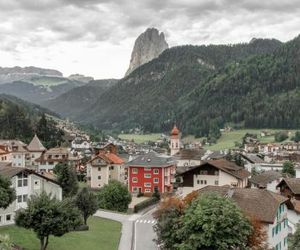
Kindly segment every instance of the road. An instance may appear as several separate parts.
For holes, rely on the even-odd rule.
[[[135,231],[134,240],[134,250],[157,250],[158,248],[156,244],[153,240],[156,236],[156,234],[153,229],[153,225],[154,226],[156,222],[152,215],[152,213],[156,210],[154,209],[153,209],[148,212],[140,217],[135,221],[135,228],[134,233]]]

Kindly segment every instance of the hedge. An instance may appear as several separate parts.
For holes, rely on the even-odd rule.
[[[136,213],[145,208],[155,204],[160,200],[155,197],[151,197],[151,198],[141,202],[141,203],[136,204],[134,207],[134,213]]]

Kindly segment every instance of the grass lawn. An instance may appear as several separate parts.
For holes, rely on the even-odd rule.
[[[240,130],[235,130],[230,132],[226,132],[222,133],[222,136],[218,139],[217,143],[210,146],[206,146],[203,148],[211,150],[217,150],[230,149],[235,147],[235,142],[240,142],[241,144],[243,136],[247,133],[256,134],[257,134],[257,137],[261,142],[266,143],[275,142],[274,137],[275,136],[270,136],[262,137],[260,136],[260,132],[264,130],[271,131],[269,132],[286,131],[282,129],[242,129]],[[286,130],[291,132],[291,136],[293,136],[296,130]],[[287,141],[291,140],[290,139],[290,138],[286,140]]]
[[[134,140],[135,143],[143,143],[148,141],[152,141],[154,142],[161,138],[160,137],[161,134],[157,133],[152,133],[154,134],[146,134],[142,135],[134,134],[119,134],[121,135],[117,136],[123,140]]]
[[[121,233],[121,223],[97,217],[89,217],[88,224],[90,228],[89,231],[73,232],[66,234],[61,237],[49,237],[49,244],[47,250],[111,250],[118,249],[119,242]],[[0,234],[8,234],[11,238],[14,243],[23,247],[27,250],[39,250],[40,248],[39,241],[36,236],[32,231],[21,228],[14,226],[6,226],[4,227],[0,227]]]

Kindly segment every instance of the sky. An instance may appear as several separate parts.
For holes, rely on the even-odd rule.
[[[169,46],[189,44],[199,45],[204,44],[224,44],[244,42],[248,42],[253,38],[274,38],[284,41],[288,41],[300,34],[300,0],[295,0],[135,0],[0,0],[0,67],[25,66],[33,66],[60,70],[66,76],[75,73],[83,74],[98,79],[123,77],[129,65],[130,58],[135,39],[149,27],[154,27],[164,32]]]

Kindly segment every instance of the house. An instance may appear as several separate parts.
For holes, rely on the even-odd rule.
[[[86,169],[87,167],[87,181],[88,185],[92,188],[98,188],[102,187],[106,184],[111,180],[117,180],[123,183],[126,183],[125,167],[123,159],[117,155],[113,153],[109,152],[103,153],[105,152],[100,152],[100,153],[87,162]]]
[[[234,163],[221,158],[220,160],[213,160],[204,162],[200,165],[188,169],[184,172],[183,172],[178,175],[182,178],[181,187],[177,190],[183,195],[199,189],[209,185],[219,186],[228,185],[235,187],[243,188],[247,186],[248,182],[249,172],[243,168],[238,166]]]
[[[171,157],[158,154],[154,152],[150,152],[146,154],[139,156],[126,164],[128,169],[128,179],[129,191],[135,193],[139,193],[137,192],[148,194],[152,193],[156,190],[162,193],[172,192],[174,179],[176,171],[176,164]]]
[[[0,162],[10,162],[10,152],[8,146],[9,145],[0,145]]]
[[[290,201],[291,205],[289,208],[288,212],[288,216],[290,232],[293,233],[296,231],[296,226],[300,221],[300,178],[285,178],[281,180],[281,181],[277,186],[277,188],[279,188],[281,195],[286,196]]]
[[[0,144],[1,146],[6,148],[6,152],[7,150],[9,153],[9,155],[6,154],[6,155],[9,159],[9,160],[12,164],[12,166],[19,167],[25,167],[28,163],[28,152],[26,147],[27,145],[21,141],[17,140],[0,140]]]
[[[178,169],[180,167],[195,166],[200,165],[202,161],[201,160],[205,153],[205,150],[203,149],[180,149],[179,153],[178,151],[173,157],[175,161],[176,160]]]
[[[260,221],[264,227],[267,235],[267,243],[271,249],[282,250],[288,250],[288,233],[289,233],[287,212],[288,198],[278,194],[272,192],[265,189],[251,189],[233,188],[229,186],[207,186],[199,190],[198,189],[199,194],[208,193],[216,193],[222,196],[227,197],[231,199],[241,208],[245,215],[250,216]]]
[[[0,166],[0,175],[10,179],[12,183],[12,187],[16,190],[16,200],[6,209],[0,209],[0,226],[6,225],[14,223],[14,219],[15,213],[18,209],[27,207],[27,200],[30,196],[35,194],[39,194],[43,191],[56,197],[57,199],[62,200],[62,189],[57,182],[44,176],[37,173],[32,170],[24,168],[19,167],[5,166]]]
[[[251,186],[251,188],[255,188],[266,189],[273,192],[278,192],[277,187],[277,186],[283,178],[282,173],[277,171],[269,170],[271,171],[266,171],[262,173],[252,177],[249,180],[249,182]]]
[[[52,172],[56,164],[61,163],[68,163],[69,153],[67,148],[63,148],[59,147],[60,148],[52,148],[42,153],[40,157],[35,160],[35,161],[37,165],[37,170],[40,172],[48,171]]]
[[[170,155],[172,156],[176,154],[180,151],[181,145],[180,137],[181,139],[181,137],[179,129],[175,125],[172,130],[171,132],[170,141]]]
[[[27,147],[28,153],[28,157],[30,167],[31,166],[36,166],[36,168],[38,164],[36,163],[38,162],[34,161],[40,157],[41,157],[42,153],[46,151],[47,150],[40,141],[36,134],[35,135],[32,140]]]
[[[71,143],[71,148],[73,149],[82,150],[86,150],[91,148],[91,145],[89,141],[82,137],[76,137]]]

